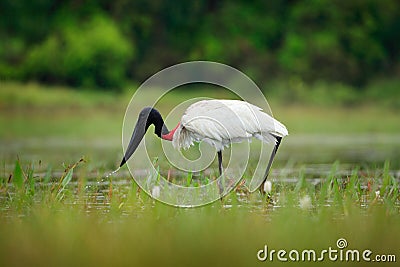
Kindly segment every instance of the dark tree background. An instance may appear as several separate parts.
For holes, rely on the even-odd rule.
[[[37,81],[54,84],[65,84],[70,86],[104,88],[118,90],[129,80],[140,82],[165,67],[189,60],[213,60],[234,66],[244,71],[259,82],[298,77],[305,82],[332,81],[350,85],[360,91],[371,79],[398,76],[400,71],[399,49],[400,37],[400,2],[396,0],[354,0],[350,1],[334,0],[282,0],[272,1],[258,0],[254,1],[230,0],[220,1],[210,0],[206,1],[116,0],[112,1],[78,0],[56,1],[52,0],[14,1],[0,1],[0,79],[5,80]]]

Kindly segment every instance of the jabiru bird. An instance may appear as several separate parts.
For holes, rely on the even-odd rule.
[[[151,107],[144,108],[140,113],[124,156],[121,162],[120,167],[124,165],[136,150],[150,125],[155,125],[155,134],[162,139],[171,141],[175,149],[188,148],[196,142],[205,142],[216,148],[218,157],[218,164],[220,176],[223,172],[222,163],[222,152],[224,148],[232,143],[236,143],[248,140],[254,137],[266,143],[276,143],[271,154],[260,190],[263,192],[264,184],[268,176],[271,165],[279,147],[282,138],[288,135],[288,131],[284,125],[266,113],[260,108],[247,102],[238,100],[203,100],[190,105],[184,113],[179,123],[173,130],[169,131],[160,113],[155,109]]]

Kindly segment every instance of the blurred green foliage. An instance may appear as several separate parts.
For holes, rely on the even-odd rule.
[[[95,16],[86,21],[80,26],[75,24],[69,25],[56,34],[51,35],[39,45],[32,47],[27,55],[25,67],[25,74],[30,78],[36,78],[47,81],[62,81],[74,86],[80,86],[93,87],[97,85],[102,87],[121,86],[121,81],[125,80],[127,64],[132,55],[133,50],[131,45],[123,37],[114,23],[106,17],[102,16]]]
[[[162,68],[188,60],[213,60],[232,65],[246,72],[261,85],[272,80],[299,77],[305,82],[333,81],[363,90],[366,84],[372,80],[399,75],[400,11],[400,2],[393,0],[373,1],[305,0],[253,1],[249,3],[243,0],[225,1],[208,0],[204,1],[129,1],[121,0],[57,1],[43,0],[29,1],[0,1],[0,78],[8,80],[36,80],[41,82],[90,87],[121,88],[127,80],[142,81]]]

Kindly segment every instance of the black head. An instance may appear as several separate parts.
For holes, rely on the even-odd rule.
[[[146,132],[148,128],[152,123],[155,127],[155,131],[154,132],[160,139],[163,131],[164,122],[162,117],[160,113],[156,109],[149,107],[145,107],[140,113],[138,118],[142,117],[146,122],[145,129]]]
[[[120,165],[121,168],[136,150],[144,136],[144,135],[151,124],[154,124],[155,128],[155,133],[159,138],[163,134],[168,133],[168,129],[164,124],[161,114],[155,109],[151,107],[145,107],[140,113],[135,127],[133,132],[128,146],[124,156]]]

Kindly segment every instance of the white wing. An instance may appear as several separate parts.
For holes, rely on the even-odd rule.
[[[265,142],[276,142],[273,135],[282,137],[288,134],[286,127],[266,113],[262,112],[261,108],[240,100],[204,100],[192,104],[186,111],[182,117],[180,125],[174,134],[173,141],[174,147],[181,148],[187,148],[197,141],[204,141],[214,146],[218,150],[223,150],[223,148],[233,142],[239,142],[255,137]]]

